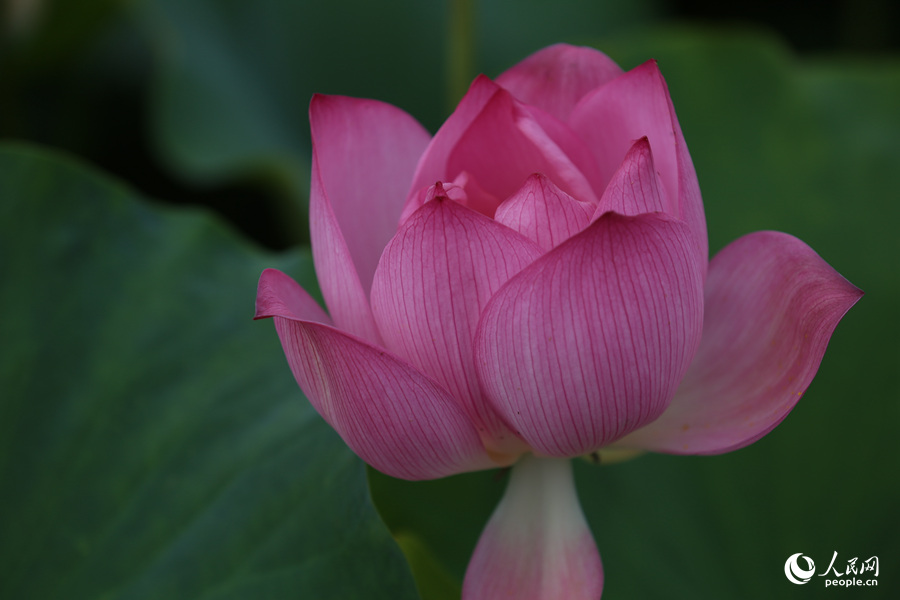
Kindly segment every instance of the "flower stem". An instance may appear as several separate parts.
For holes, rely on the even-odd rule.
[[[539,458],[527,454],[514,466],[504,495],[482,534],[466,573],[462,596],[463,600],[495,600],[510,598],[527,598],[531,600],[598,600],[602,589],[603,573],[600,558],[577,497],[571,462],[567,459]]]
[[[474,51],[475,37],[474,32],[475,10],[474,5],[476,0],[449,0],[448,37],[448,45],[446,75],[446,82],[448,94],[448,108],[452,111],[466,92],[474,71]]]

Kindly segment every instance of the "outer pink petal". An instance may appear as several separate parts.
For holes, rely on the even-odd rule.
[[[668,410],[656,421],[620,441],[617,445],[678,454],[711,454],[725,452],[749,445],[773,429],[793,408],[815,376],[832,332],[841,318],[863,293],[844,279],[803,242],[784,233],[757,232],[740,238],[725,248],[712,260],[706,285],[706,307],[703,335],[698,353]]]
[[[525,448],[523,444],[512,436],[482,396],[474,370],[472,341],[482,309],[493,294],[513,275],[541,255],[540,249],[521,235],[444,197],[436,197],[408,220],[385,250],[373,283],[372,302],[375,318],[387,347],[432,377],[451,392],[478,428],[489,448],[493,451],[515,453]]]
[[[290,367],[299,385],[319,413],[340,435],[351,449],[370,465],[392,476],[412,480],[437,478],[457,473],[496,466],[488,457],[473,426],[445,390],[409,365],[383,350],[328,326],[307,319],[322,316],[309,306],[308,295],[283,273],[270,269],[264,272],[260,280],[257,304],[257,318],[273,317]]]
[[[407,191],[407,203],[414,201],[414,197],[421,189],[429,187],[438,181],[452,181],[458,173],[449,173],[447,167],[448,157],[458,141],[491,98],[500,90],[499,86],[487,77],[482,75],[475,79],[453,113],[437,132],[418,163],[411,186]],[[413,210],[404,210],[404,214],[412,214]]]
[[[336,323],[342,328],[370,340],[376,340],[367,299],[373,274],[382,250],[394,233],[416,163],[430,140],[429,134],[411,117],[397,108],[380,102],[336,96],[316,95],[309,108],[314,151],[310,202],[311,236],[316,269],[326,302]]]
[[[593,205],[576,200],[555,186],[546,176],[535,174],[528,178],[523,187],[500,205],[495,214],[495,220],[519,232],[539,245],[543,250],[548,251],[579,232],[587,226],[594,211]]]
[[[255,319],[267,318],[275,315],[290,316],[305,321],[329,325],[333,325],[332,320],[311,296],[291,277],[276,269],[268,268],[263,271],[259,280],[257,293]]]
[[[550,456],[575,456],[588,453],[657,418],[668,405],[698,346],[702,324],[702,278],[690,247],[690,233],[684,224],[659,213],[630,217],[608,213],[587,228],[534,263],[508,282],[486,306],[475,340],[476,367],[483,389],[499,413],[538,453]]]
[[[310,214],[312,253],[320,287],[327,305],[334,320],[341,329],[377,344],[380,338],[372,316],[367,295],[361,283],[350,252],[324,189],[314,152],[311,177]]]
[[[604,192],[593,216],[594,221],[605,213],[610,211],[625,215],[634,215],[651,212],[666,212],[673,215],[673,210],[666,210],[668,200],[665,188],[661,186],[647,138],[643,137],[636,142],[627,153],[623,162]]]
[[[623,71],[609,57],[592,48],[557,44],[543,49],[530,56],[498,77],[496,82],[525,103],[536,106],[563,121],[567,121],[574,106],[588,92],[620,75]]]
[[[562,189],[579,200],[596,202],[597,198],[584,174],[560,146],[551,137],[529,111],[503,89],[494,94],[458,141],[448,157],[447,170],[452,177],[461,172],[470,173],[487,192],[499,199],[508,197],[520,188],[528,176],[535,172],[544,173]]]
[[[671,214],[687,223],[695,239],[694,250],[705,271],[708,255],[708,246],[705,219],[696,174],[669,95],[668,89],[655,61],[649,61],[591,92],[581,100],[571,114],[570,123],[589,145],[595,154],[603,179],[610,180],[635,140],[646,136],[653,150],[655,163],[673,206],[678,206],[678,211]]]
[[[462,600],[600,600],[603,584],[603,571],[600,557],[577,498],[570,461],[566,460],[526,457],[513,467],[507,489],[481,537],[467,569],[462,594]]]

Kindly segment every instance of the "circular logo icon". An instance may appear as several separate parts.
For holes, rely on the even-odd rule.
[[[785,563],[784,571],[788,580],[795,584],[804,584],[808,582],[815,571],[815,566],[813,560],[809,557],[805,556],[801,553],[797,553],[790,556]],[[800,566],[799,562],[801,558],[806,562],[806,570]]]

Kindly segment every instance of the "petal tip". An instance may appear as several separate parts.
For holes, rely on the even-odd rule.
[[[254,320],[269,318],[273,317],[278,312],[277,308],[278,304],[277,295],[273,289],[277,286],[276,281],[281,277],[288,277],[278,270],[273,268],[267,268],[262,271],[258,282],[257,293],[255,304]]]
[[[254,320],[275,317],[281,317],[289,319],[315,322],[332,325],[331,319],[312,297],[292,278],[286,274],[274,268],[267,268],[261,274],[258,285],[255,309]]]

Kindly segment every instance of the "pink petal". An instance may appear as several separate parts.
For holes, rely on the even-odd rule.
[[[325,300],[335,321],[340,327],[371,340],[374,330],[366,299],[380,254],[389,239],[394,235],[409,183],[418,160],[430,140],[429,134],[411,117],[397,108],[380,102],[336,96],[316,95],[310,105],[310,119],[314,149],[310,201],[311,236],[316,267]]]
[[[505,227],[444,197],[435,197],[407,221],[385,250],[373,283],[372,304],[375,318],[387,347],[409,361],[451,392],[478,428],[490,450],[517,454],[525,447],[507,429],[483,399],[474,370],[472,351],[472,341],[482,308],[497,289],[513,275],[541,255],[540,249],[525,238]]]
[[[269,269],[264,272],[260,280],[257,318],[272,316],[290,367],[298,383],[317,411],[339,434],[351,449],[370,465],[392,476],[412,480],[437,478],[457,473],[496,466],[488,457],[473,426],[445,390],[409,365],[383,350],[328,326],[306,319],[318,316],[301,288],[282,273]]]
[[[488,102],[500,89],[494,82],[484,75],[480,75],[473,82],[453,113],[437,132],[419,161],[410,187],[407,191],[407,204],[416,200],[414,198],[419,191],[432,185],[437,181],[452,181],[458,173],[449,173],[447,167],[448,157],[459,140]],[[410,215],[421,205],[402,211],[406,215]]]
[[[546,177],[538,173],[528,178],[523,187],[500,205],[495,214],[495,220],[526,236],[547,251],[579,232],[587,226],[594,211],[592,205],[576,200],[558,188]]]
[[[706,307],[703,335],[698,353],[668,410],[656,421],[620,441],[617,445],[678,454],[712,454],[730,451],[748,445],[772,430],[794,407],[814,377],[836,324],[863,293],[844,279],[803,242],[784,233],[758,232],[744,236],[727,246],[711,262],[706,287]]]
[[[323,296],[333,318],[339,327],[348,332],[375,343],[381,341],[373,319],[367,295],[361,283],[345,240],[324,189],[314,153],[311,177],[310,216],[312,251],[316,273]]]
[[[460,172],[452,182],[443,182],[439,181],[427,188],[423,188],[409,198],[400,219],[400,225],[404,224],[411,216],[427,202],[433,199],[436,195],[444,195],[458,203],[482,214],[492,214],[500,203],[498,199],[488,193],[479,186],[477,181],[468,172]],[[441,193],[437,194],[437,189],[440,185],[442,189]]]
[[[285,316],[311,322],[332,325],[332,320],[311,296],[291,277],[276,269],[267,268],[262,272],[258,285],[255,319],[267,318],[275,316]]]
[[[475,338],[476,369],[484,391],[500,415],[536,452],[550,456],[575,456],[588,453],[657,418],[667,406],[698,345],[702,323],[702,278],[690,247],[690,233],[684,224],[660,213],[628,217],[609,212],[583,231],[530,265],[498,291],[486,307]]]
[[[609,210],[624,215],[635,215],[651,212],[666,212],[671,215],[675,211],[666,209],[668,200],[665,189],[661,186],[654,164],[649,142],[645,136],[635,143],[627,153],[623,162],[604,192],[593,216],[593,221]]]
[[[616,63],[602,53],[592,48],[557,44],[543,49],[530,56],[498,77],[496,82],[522,101],[546,111],[562,121],[567,121],[574,106],[588,92],[620,75],[622,71]]]
[[[459,203],[481,214],[490,215],[494,213],[496,208],[500,204],[500,200],[482,188],[472,174],[465,171],[458,174],[454,179],[454,183],[464,188],[467,196],[464,202]],[[453,196],[448,195],[452,200]]]
[[[516,102],[508,92],[500,90],[491,97],[447,157],[447,172],[453,176],[464,171],[475,177],[479,185],[492,195],[501,200],[511,195],[520,188],[531,173],[542,172],[567,193],[580,200],[596,203],[597,199],[592,187],[580,169],[524,106]]]
[[[703,270],[703,274],[705,278],[709,260],[709,253],[706,220],[698,179],[681,129],[675,111],[671,98],[666,87],[666,97],[676,136],[676,157],[678,177],[678,197],[681,219],[688,224],[693,235],[694,248]]]
[[[482,534],[468,567],[463,585],[462,600],[599,600],[603,585],[603,571],[600,557],[578,500],[569,460],[526,457],[513,467],[508,486],[501,501]]]
[[[538,127],[532,127],[542,136],[548,137],[562,152],[566,157],[579,171],[591,186],[592,194],[581,196],[580,200],[595,203],[605,187],[606,182],[598,167],[592,150],[570,126],[549,113],[543,111],[536,107],[520,104],[534,120]]]
[[[587,143],[594,153],[603,179],[609,182],[635,140],[647,137],[653,150],[655,164],[672,206],[679,209],[671,215],[688,223],[694,238],[694,251],[705,272],[708,250],[705,218],[696,175],[664,80],[655,61],[649,61],[591,92],[582,99],[572,112],[569,123]]]

